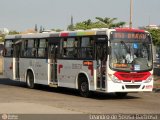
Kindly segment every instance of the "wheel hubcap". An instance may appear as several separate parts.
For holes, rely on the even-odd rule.
[[[84,92],[86,92],[88,88],[86,82],[83,82],[81,85],[81,90]]]

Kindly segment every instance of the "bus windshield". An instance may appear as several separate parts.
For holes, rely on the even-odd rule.
[[[113,69],[119,71],[125,71],[129,72],[140,71],[144,71],[151,70],[152,68],[152,47],[150,35],[147,33],[141,33],[135,32],[137,33],[131,32],[112,32],[111,35],[111,40],[110,38],[111,46],[110,65],[111,69]]]

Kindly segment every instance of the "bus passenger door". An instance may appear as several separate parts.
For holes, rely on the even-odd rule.
[[[58,50],[59,46],[58,43],[52,43],[50,44],[49,45],[49,83],[55,85],[57,84],[57,58]]]
[[[21,43],[18,43],[14,45],[14,53],[15,61],[13,66],[15,66],[14,70],[15,72],[14,73],[14,77],[16,80],[20,80],[20,74],[19,63],[20,53],[21,47]]]
[[[14,60],[13,55],[13,41],[11,40],[5,40],[5,44],[4,42],[5,47],[3,51],[4,59],[4,63],[3,61],[4,66],[4,70],[3,73],[4,71],[3,75],[8,78],[13,79],[14,79],[13,70],[13,58]]]
[[[107,52],[107,45],[108,47],[107,42],[107,37],[105,36],[99,36],[98,38],[97,36],[96,49],[96,53],[97,67],[97,71],[96,69],[97,73],[97,82],[96,80],[97,86],[96,85],[97,89],[104,90],[105,90],[106,86],[106,82],[107,84],[106,79],[107,68],[106,66],[108,53]]]

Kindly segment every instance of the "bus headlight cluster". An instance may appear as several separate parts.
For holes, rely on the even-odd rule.
[[[144,83],[148,83],[152,81],[153,80],[153,76],[151,74],[145,81]]]
[[[116,76],[109,74],[110,79],[114,82],[117,83],[121,83],[121,79],[120,81]]]

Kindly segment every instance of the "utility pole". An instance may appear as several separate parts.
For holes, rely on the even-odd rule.
[[[43,28],[41,24],[40,28],[39,33],[42,33],[43,32]]]
[[[133,9],[133,0],[130,0],[130,21],[129,25],[130,23],[129,27],[132,28],[132,21]]]
[[[72,15],[71,18],[71,22],[70,26],[71,28],[69,29],[73,31],[74,29],[73,17]]]
[[[35,24],[35,32],[38,32],[37,24]]]
[[[71,16],[71,22],[67,29],[67,30],[74,31],[74,25],[73,20],[73,16]]]

